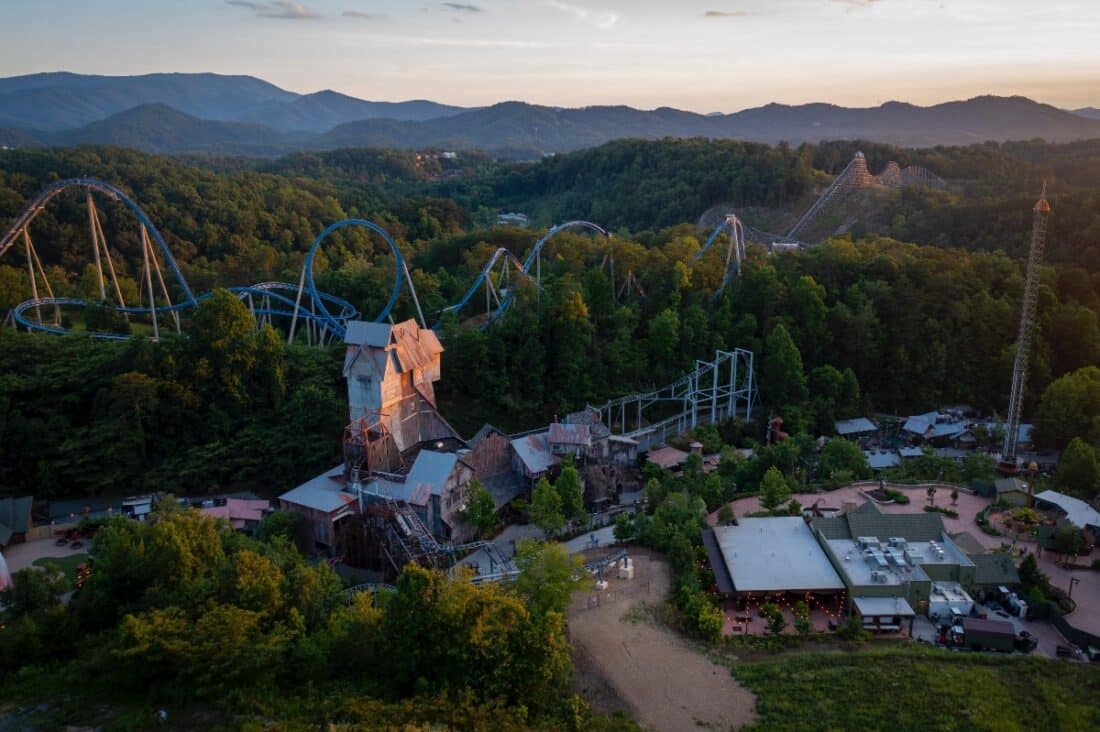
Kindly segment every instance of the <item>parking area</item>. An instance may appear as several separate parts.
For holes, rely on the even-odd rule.
[[[1031,621],[1011,615],[994,602],[986,605],[975,603],[978,615],[985,615],[988,619],[1008,622],[1012,624],[1017,634],[1024,630],[1038,641],[1033,654],[1056,658],[1056,647],[1068,643],[1053,625],[1044,621]],[[938,625],[924,616],[919,616],[914,619],[913,638],[936,645],[939,634]]]
[[[91,543],[90,539],[75,548],[70,544],[58,546],[55,538],[47,538],[10,546],[3,550],[10,572],[14,573],[20,570],[33,565],[36,560],[44,558],[62,558],[87,553]]]

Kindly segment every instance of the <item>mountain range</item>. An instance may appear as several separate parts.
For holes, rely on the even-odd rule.
[[[862,139],[915,147],[1038,138],[1056,142],[1100,137],[1100,110],[1088,107],[1070,112],[1024,98],[985,96],[924,107],[893,101],[871,108],[848,108],[829,104],[767,105],[730,114],[700,114],[669,108],[642,110],[624,106],[558,108],[509,101],[482,108],[463,108],[422,100],[398,102],[366,101],[332,91],[300,95],[253,77],[206,74],[161,74],[115,77],[54,72],[0,79],[0,144],[11,146],[110,144],[163,153],[215,153],[266,156],[301,150],[357,147],[483,149],[504,157],[529,158],[593,146],[618,138],[704,137],[793,144],[831,139]]]

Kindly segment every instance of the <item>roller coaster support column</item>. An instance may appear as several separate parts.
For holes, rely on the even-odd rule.
[[[36,276],[34,266],[34,260],[32,256],[32,246],[28,231],[24,228],[23,234],[28,271],[32,292],[32,296],[36,302],[39,298]],[[36,317],[38,324],[42,325],[41,308],[36,305],[35,307]]]
[[[415,305],[419,320],[422,328],[428,328],[426,321],[424,317],[408,266],[406,258],[402,257],[401,261],[404,271],[405,277],[409,287],[411,296]]]
[[[156,257],[156,251],[144,228],[143,227],[142,232],[144,242],[149,254],[160,288],[163,297],[173,321],[177,335],[181,333],[180,321],[178,312],[172,307],[172,303],[160,266],[159,262]]]
[[[306,281],[306,269],[303,267],[300,278],[297,292],[295,300],[293,313],[291,323],[289,328],[288,345],[293,344],[301,301]],[[311,333],[310,335],[310,342],[312,340]]]
[[[97,282],[99,291],[100,301],[102,302],[106,301],[106,296],[104,279],[98,239],[98,233],[96,229],[96,224],[94,204],[90,190],[86,192],[86,201],[88,210],[89,224],[92,240],[94,259],[97,275]]]
[[[117,275],[102,226],[98,216],[98,212],[93,204],[92,213],[95,228],[98,233],[98,239],[102,247],[102,251],[103,255],[106,260],[116,297],[118,306],[125,308],[125,301],[123,297]],[[124,316],[129,322],[129,314],[124,312]]]
[[[143,278],[145,281],[147,293],[149,300],[149,313],[151,318],[153,331],[153,341],[159,341],[159,331],[155,308],[153,285],[152,281],[153,277],[150,265],[149,254],[148,239],[144,225],[142,225],[141,230],[142,250],[144,266]]]

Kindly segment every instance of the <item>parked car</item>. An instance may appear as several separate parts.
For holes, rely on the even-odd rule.
[[[55,546],[64,546],[69,543],[69,539],[63,536],[57,538],[55,542]]]

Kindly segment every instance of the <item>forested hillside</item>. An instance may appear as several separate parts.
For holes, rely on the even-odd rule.
[[[526,199],[548,220],[587,216],[618,230],[613,240],[615,280],[604,263],[608,242],[574,234],[558,235],[543,254],[543,292],[521,287],[517,306],[488,331],[458,326],[477,305],[446,324],[442,409],[463,433],[471,434],[486,420],[511,429],[529,428],[569,409],[667,382],[717,347],[745,346],[757,352],[764,405],[781,412],[793,430],[829,431],[832,419],[874,410],[903,413],[960,401],[990,412],[1004,411],[1023,280],[1021,262],[995,250],[1019,254],[1028,234],[1033,180],[1053,172],[1050,260],[1040,294],[1040,322],[1026,412],[1032,415],[1051,381],[1100,361],[1099,200],[1085,189],[1098,147],[1025,145],[933,150],[917,154],[870,146],[871,170],[894,157],[968,180],[940,193],[903,192],[887,199],[886,233],[943,246],[917,246],[867,232],[801,253],[772,256],[752,246],[744,275],[715,298],[722,271],[720,250],[692,263],[704,233],[691,224],[701,206],[741,199],[758,208],[786,206],[849,159],[854,142],[788,150],[741,143],[620,143],[522,168],[496,169],[484,158],[469,163],[459,183],[438,180],[449,163],[404,153],[353,151],[297,156],[262,165],[225,159],[202,165],[103,148],[4,153],[0,170],[0,219],[10,219],[41,186],[62,177],[92,174],[129,189],[160,228],[195,290],[269,280],[296,281],[305,249],[324,225],[348,216],[369,217],[392,231],[409,258],[419,297],[429,320],[460,297],[495,247],[526,255],[539,231],[475,226],[501,207]],[[285,387],[272,392],[272,377],[246,380],[230,401],[213,381],[197,315],[184,342],[112,344],[6,333],[0,339],[4,490],[58,495],[141,490],[149,480],[185,493],[247,488],[272,495],[337,459],[344,398],[337,354],[282,347],[274,337],[242,348],[269,375],[277,364]],[[317,265],[320,288],[349,299],[370,319],[390,294],[393,260],[380,240],[351,229],[329,240]],[[60,295],[95,293],[88,273],[87,214],[78,196],[52,202],[31,230]],[[137,234],[132,218],[105,202],[101,218],[130,288],[136,288]],[[0,305],[6,308],[30,296],[22,254],[13,249],[0,266]],[[412,302],[403,296],[394,315],[412,317]],[[228,319],[243,334],[247,312]],[[638,282],[619,296],[628,271]]]

